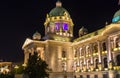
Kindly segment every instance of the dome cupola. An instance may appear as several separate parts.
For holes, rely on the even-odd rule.
[[[120,8],[114,15],[112,21],[112,22],[116,22],[120,21]]]
[[[66,9],[62,7],[62,2],[58,0],[56,3],[56,4],[55,8],[54,8],[48,13],[44,24],[45,28],[45,35],[49,37],[50,39],[59,40],[66,41],[70,41],[70,40],[73,36],[73,27],[74,25],[69,13]]]
[[[81,29],[80,27],[79,33],[79,37],[80,37],[87,34],[88,32],[88,30],[86,28],[82,27]]]
[[[33,35],[33,39],[36,40],[40,40],[41,38],[41,34],[40,33],[36,31]]]
[[[66,12],[66,16],[67,14],[70,18],[70,15],[66,9],[62,7],[62,2],[58,1],[56,3],[56,7],[52,9],[49,13],[50,18],[51,17],[58,16],[64,16]]]

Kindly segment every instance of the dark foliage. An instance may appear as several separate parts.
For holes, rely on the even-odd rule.
[[[14,74],[9,73],[7,74],[2,74],[1,72],[0,77],[1,78],[14,78]]]
[[[49,76],[48,71],[47,73],[48,68],[48,64],[43,60],[39,57],[37,52],[34,52],[34,54],[29,56],[28,63],[27,64],[27,68],[26,66],[24,73],[25,71],[25,75],[26,73],[29,77],[30,78],[44,78]]]

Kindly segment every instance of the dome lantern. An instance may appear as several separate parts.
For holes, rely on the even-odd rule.
[[[56,7],[61,7],[62,6],[62,2],[58,0],[56,3]]]

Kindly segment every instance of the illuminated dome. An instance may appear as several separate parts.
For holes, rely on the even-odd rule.
[[[86,28],[82,27],[79,31],[79,36],[82,36],[88,33],[88,30]]]
[[[112,21],[112,22],[116,22],[120,21],[120,10],[118,10],[114,15]]]
[[[36,40],[40,40],[41,38],[41,34],[39,32],[35,32],[33,35],[33,39]]]
[[[49,14],[50,17],[55,16],[61,16],[65,15],[65,12],[70,18],[70,15],[67,10],[62,7],[62,3],[59,1],[56,2],[56,7],[51,10]]]

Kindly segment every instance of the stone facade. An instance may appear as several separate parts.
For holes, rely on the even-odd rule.
[[[118,19],[115,20],[116,17],[113,18],[113,22],[110,24],[106,24],[104,27],[104,28],[98,30],[91,33],[88,33],[87,29],[83,27],[79,30],[79,37],[75,39],[73,39],[73,25],[74,25],[68,11],[63,8],[61,2],[57,2],[55,8],[51,10],[49,14],[47,14],[46,20],[44,24],[45,26],[45,35],[42,39],[41,36],[41,35],[37,33],[37,37],[35,34],[35,37],[32,39],[27,38],[22,48],[24,51],[24,55],[25,55],[24,59],[24,63],[26,64],[28,59],[29,59],[29,54],[33,54],[35,50],[36,51],[39,53],[40,57],[48,63],[49,67],[52,71],[50,74],[50,78],[74,78],[72,77],[79,78],[119,78],[120,62],[120,20]],[[120,13],[119,11],[118,15]]]

